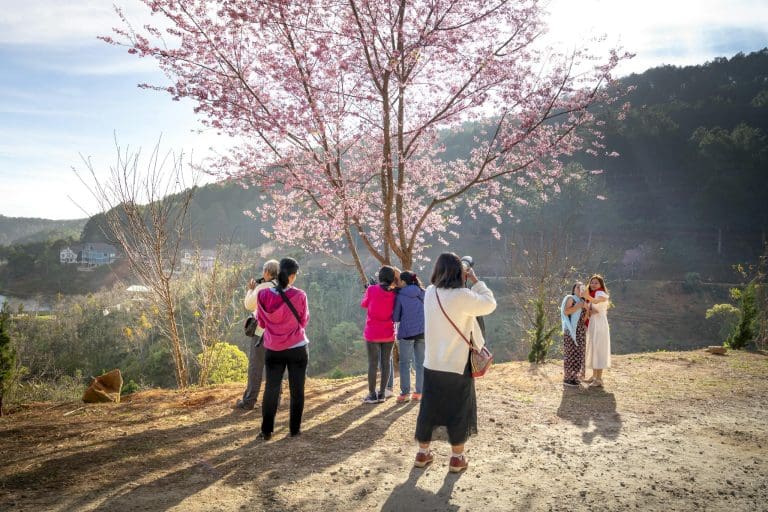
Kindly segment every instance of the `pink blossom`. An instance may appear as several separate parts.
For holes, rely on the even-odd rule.
[[[459,2],[411,0],[399,16],[385,0],[368,0],[353,10],[355,3],[312,0],[289,2],[142,0],[161,21],[155,27],[132,23],[120,9],[116,10],[124,25],[111,37],[101,37],[106,43],[123,46],[138,57],[152,57],[174,86],[142,84],[144,88],[167,93],[174,100],[189,100],[205,125],[233,139],[232,152],[207,166],[218,175],[264,191],[266,197],[256,211],[269,227],[269,237],[293,242],[308,251],[332,254],[344,247],[361,269],[365,249],[379,262],[399,253],[402,266],[412,266],[429,242],[442,239],[458,221],[455,210],[464,204],[472,220],[480,214],[499,220],[508,196],[524,207],[529,201],[515,195],[525,189],[532,194],[541,183],[554,188],[564,179],[561,158],[585,152],[595,155],[607,153],[600,126],[593,126],[592,106],[613,103],[622,95],[605,86],[616,84],[611,73],[630,54],[614,49],[599,57],[592,48],[539,48],[534,42],[545,28],[542,6],[534,1],[463,0]],[[479,124],[471,155],[463,161],[445,162],[442,132],[459,130],[467,121]],[[401,123],[397,112],[402,99],[405,115]],[[629,107],[624,104],[619,115],[625,115]]]

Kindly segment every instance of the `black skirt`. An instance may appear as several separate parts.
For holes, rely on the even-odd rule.
[[[451,372],[438,371],[424,368],[423,393],[418,416],[415,437],[417,441],[424,443],[431,441],[435,429],[445,426],[448,436],[448,440],[451,445],[459,445],[465,443],[470,436],[477,434],[477,406],[474,380],[471,374],[469,359],[462,375]]]

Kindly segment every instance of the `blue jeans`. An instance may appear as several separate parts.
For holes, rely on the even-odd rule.
[[[413,340],[398,340],[400,357],[399,364],[401,394],[411,393],[410,376],[411,361],[412,361],[416,376],[415,393],[422,393],[423,377],[423,366],[425,354],[425,342],[423,339]]]

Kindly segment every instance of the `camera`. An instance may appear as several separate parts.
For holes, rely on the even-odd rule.
[[[463,269],[468,270],[474,266],[474,262],[472,257],[470,256],[464,256],[460,259]]]

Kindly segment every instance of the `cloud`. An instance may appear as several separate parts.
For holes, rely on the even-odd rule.
[[[110,35],[113,27],[120,25],[120,21],[113,8],[113,3],[107,0],[30,0],[23,2],[19,1],[15,2],[13,8],[5,8],[0,11],[0,46],[59,46],[76,47],[95,43],[97,35]],[[137,1],[125,2],[116,1],[130,19],[142,24],[151,19],[147,8]]]
[[[620,68],[621,73],[641,72],[650,67],[665,64],[682,65],[699,64],[718,56],[729,56],[740,51],[750,52],[764,47],[768,39],[768,2],[751,0],[705,0],[697,3],[665,0],[647,0],[643,2],[608,0],[552,0],[549,5],[549,39],[562,44],[573,44],[598,34],[606,35],[605,47],[618,45],[638,55]]]

